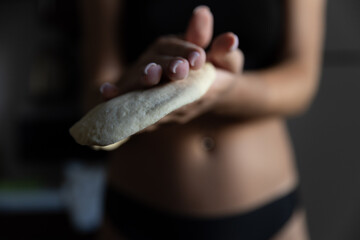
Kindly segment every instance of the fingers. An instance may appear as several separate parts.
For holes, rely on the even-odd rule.
[[[104,99],[104,100],[108,100],[115,97],[119,94],[119,88],[116,86],[108,82],[106,82],[102,84],[99,90],[102,95]]]
[[[214,39],[213,43],[209,52],[208,53],[208,60],[212,62],[216,66],[232,72],[237,73],[241,71],[243,66],[243,56],[242,52],[238,48],[238,43],[239,41],[237,36],[230,32],[226,33],[220,35]]]
[[[224,33],[216,37],[213,42],[211,47],[212,51],[216,54],[224,54],[234,50],[238,48],[239,39],[238,38],[235,34],[231,32],[226,32],[228,33]]]
[[[112,84],[108,82],[103,84],[100,88],[100,91],[104,100],[108,100],[117,96],[124,93],[138,89],[148,88],[156,85],[164,78],[171,81],[184,79],[188,76],[189,70],[189,62],[185,59],[180,57],[164,56],[159,56],[152,58],[150,63],[139,64],[129,71],[124,77],[128,81],[119,81],[117,86]]]
[[[183,79],[187,77],[189,72],[189,62],[185,59],[180,57],[164,56],[159,56],[155,58],[154,57],[153,61],[160,66],[161,66],[163,77],[167,79],[168,80],[179,80]],[[145,82],[145,85],[151,86],[158,83],[161,79],[156,79],[159,81],[155,81],[149,84]],[[145,81],[150,77],[149,74],[145,76]]]
[[[157,62],[150,61],[150,63],[138,64],[134,66],[125,73],[122,78],[118,81],[117,86],[119,89],[118,95],[127,93],[128,92],[142,89],[150,87],[155,85],[159,83],[162,77],[163,69],[161,65],[156,63]],[[101,94],[104,96],[104,93]]]
[[[200,69],[204,64],[206,60],[206,54],[204,50],[200,47],[194,44],[178,38],[176,37],[165,37],[158,39],[155,49],[157,55],[161,55],[176,56],[184,58],[188,60],[191,69]]]
[[[134,90],[155,85],[159,83],[162,75],[162,67],[157,64],[152,62],[142,67],[142,69],[135,68],[130,71],[125,78],[131,78],[131,81],[118,81],[117,85],[112,84],[108,82],[102,84],[99,90],[104,100],[109,100],[121,94]]]
[[[185,41],[176,37],[169,36],[158,39],[153,47],[141,62],[139,72],[143,68],[145,74],[142,79],[141,83],[145,86],[149,87],[158,84],[162,77],[169,80],[180,80],[187,77],[190,69],[200,69],[204,64],[206,60],[206,53],[202,48],[194,44]]]
[[[176,37],[164,37],[159,39],[139,60],[137,64],[124,74],[121,81],[119,80],[117,87],[111,84],[105,84],[100,88],[103,97],[107,100],[129,91],[153,86],[159,83],[162,79],[173,80],[180,80],[187,77],[190,69],[200,69],[204,64],[207,58],[204,48],[210,43],[213,32],[213,16],[207,6],[200,6],[193,10],[193,15],[190,21],[185,35],[185,39],[181,39]],[[215,57],[216,53],[220,48],[214,47],[214,61],[218,61],[218,57]],[[220,40],[220,43],[213,46],[223,45]]]
[[[207,6],[198,6],[198,7],[194,9],[193,14],[189,22],[185,35],[185,40],[195,44],[203,48],[206,48],[209,44],[212,38],[213,32],[213,16],[210,10]]]
[[[139,89],[151,87],[158,84],[163,79],[172,81],[179,80],[183,79],[187,77],[189,72],[189,62],[185,59],[180,57],[164,56],[155,56],[150,59],[150,63],[143,63],[136,66],[130,72],[129,76],[124,76],[127,78],[131,78],[131,84],[129,81],[127,85],[120,86],[121,90],[122,89],[121,93],[123,93],[134,90]]]
[[[170,80],[179,80],[183,79],[187,77],[189,72],[189,62],[185,59],[179,57],[173,58],[175,57],[162,57],[159,61],[163,68],[166,73],[166,77],[167,75]]]
[[[144,85],[145,86],[152,86],[157,84],[160,82],[162,74],[162,69],[161,65],[151,62],[144,67],[144,73],[142,78],[142,82]]]

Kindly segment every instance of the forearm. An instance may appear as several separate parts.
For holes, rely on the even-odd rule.
[[[80,0],[80,11],[82,19],[82,46],[81,53],[82,75],[82,108],[85,111],[102,101],[102,98],[99,91],[100,86],[105,82],[110,82],[115,83],[122,74],[121,54],[119,48],[120,44],[118,36],[121,5],[122,0]]]
[[[269,115],[271,114],[287,116],[300,113],[307,109],[317,89],[322,57],[323,40],[325,25],[325,16],[326,0],[285,0],[287,12],[285,35],[284,53],[284,60],[276,66],[263,70],[251,72],[246,72],[242,75],[238,76],[233,87],[223,97],[214,108],[215,111],[224,114],[247,116]]]
[[[114,82],[121,73],[120,43],[118,38],[121,1],[117,0],[81,0],[83,35],[83,71],[86,84],[100,86],[102,83],[107,81]]]
[[[268,115],[281,115],[286,116],[298,114],[306,110],[316,91],[318,83],[319,64],[317,62],[313,67],[308,64],[303,64],[294,60],[289,60],[271,68],[258,71],[246,72],[238,76],[232,88],[225,94],[222,97],[215,106],[214,111],[218,113],[235,116],[248,117]]]

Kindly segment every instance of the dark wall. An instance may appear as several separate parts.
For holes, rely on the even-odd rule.
[[[327,26],[326,43],[321,83],[317,97],[308,112],[304,115],[288,121],[296,152],[301,179],[304,202],[307,210],[311,235],[313,240],[355,240],[360,239],[360,140],[360,112],[359,108],[360,96],[360,0],[329,0],[327,11]],[[23,163],[19,161],[19,152],[15,151],[17,144],[16,136],[19,113],[26,114],[33,109],[26,100],[31,94],[31,86],[28,85],[37,62],[51,69],[55,60],[42,62],[42,56],[38,57],[35,50],[44,46],[38,43],[43,39],[53,39],[58,32],[49,32],[48,36],[40,34],[43,29],[37,25],[38,15],[27,10],[41,11],[36,3],[45,1],[30,1],[25,0],[13,1],[8,0],[0,3],[0,156],[0,178],[5,175],[16,175],[23,176],[24,172],[19,170]],[[42,93],[40,88],[34,94]],[[57,96],[61,97],[62,92],[57,92]],[[53,173],[46,168],[46,172]],[[49,7],[45,3],[44,8]],[[28,165],[26,170],[31,169]]]
[[[328,0],[326,43],[323,68],[320,88],[317,96],[309,112],[303,116],[289,121],[289,125],[296,151],[302,184],[305,204],[307,208],[310,230],[312,239],[319,240],[353,240],[360,239],[360,159],[360,142],[359,138],[360,130],[360,35],[360,1],[354,0],[348,0],[342,1]]]

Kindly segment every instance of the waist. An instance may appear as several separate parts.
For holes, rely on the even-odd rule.
[[[211,211],[215,214],[250,208],[267,201],[277,195],[286,192],[296,184],[296,175],[293,164],[293,156],[286,129],[282,120],[275,118],[260,119],[248,121],[237,121],[229,119],[208,119],[205,121],[200,119],[186,125],[173,125],[165,126],[158,131],[142,134],[134,137],[115,153],[110,163],[109,173],[109,182],[121,190],[142,198],[155,205],[159,205],[170,209],[174,208],[184,212],[207,214]]]
[[[115,190],[109,185],[106,190],[105,205],[105,209],[107,217],[121,234],[132,239],[269,239],[275,235],[285,224],[290,219],[294,212],[299,206],[298,192],[296,188],[290,192],[275,199],[270,202],[250,211],[240,214],[235,212],[229,215],[215,216],[192,216],[165,211],[161,208],[155,208],[144,203],[140,200],[129,197]]]

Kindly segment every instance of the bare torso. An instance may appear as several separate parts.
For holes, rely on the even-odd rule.
[[[152,132],[147,132],[134,136],[114,154],[109,165],[109,183],[121,191],[152,205],[183,214],[209,216],[215,216],[232,213],[239,213],[254,208],[274,199],[292,190],[297,185],[297,176],[294,166],[292,149],[284,122],[281,118],[267,118],[248,120],[239,120],[222,118],[208,115],[204,115],[185,125],[171,124],[162,126],[159,130]]]
[[[292,149],[284,121],[281,117],[270,117],[270,115],[285,116],[299,114],[305,110],[316,92],[321,61],[322,38],[323,34],[325,1],[295,0],[286,2],[286,18],[283,47],[284,59],[274,66],[247,74],[235,74],[231,79],[240,84],[234,84],[232,94],[218,95],[224,103],[218,106],[230,107],[229,116],[269,116],[263,118],[242,120],[211,116],[207,114],[184,125],[176,124],[165,125],[153,132],[146,132],[134,136],[113,154],[109,163],[108,176],[109,184],[122,192],[149,204],[171,211],[194,215],[217,216],[230,213],[235,214],[256,208],[291,191],[297,184],[297,176]],[[96,88],[87,85],[90,98],[94,96],[93,91],[105,82],[117,83],[123,70],[115,53],[121,52],[117,47],[118,24],[116,17],[121,6],[119,0],[99,1],[84,1],[84,15],[86,20],[85,37],[90,62],[86,71]],[[196,10],[191,22],[197,23],[196,19],[207,24],[208,32],[202,23],[201,36],[191,34],[199,24],[189,24],[184,36],[191,36],[187,41],[202,47],[198,50],[204,61],[211,55],[211,51],[206,53],[202,50],[211,42],[213,25],[210,15],[202,15]],[[297,210],[274,240],[297,239],[308,239],[306,231],[305,216],[303,210]],[[190,58],[187,54],[171,53],[178,46],[166,47],[166,40],[162,49],[167,53],[155,54],[163,68],[169,71],[175,59],[169,61],[168,56]],[[145,73],[148,81],[151,75],[144,71],[154,59],[154,54],[144,53],[135,66],[136,74]],[[118,239],[119,232],[105,216],[103,239]],[[216,64],[233,73],[238,72],[226,65]],[[161,74],[153,74],[153,80],[159,80]],[[145,87],[144,82],[138,81],[138,87]],[[213,63],[221,63],[220,59],[213,58]],[[108,99],[114,97],[103,93],[102,96]],[[181,49],[187,50],[188,42]],[[167,77],[175,77],[168,73]],[[162,69],[157,65],[157,71]],[[239,64],[233,64],[238,68]]]

